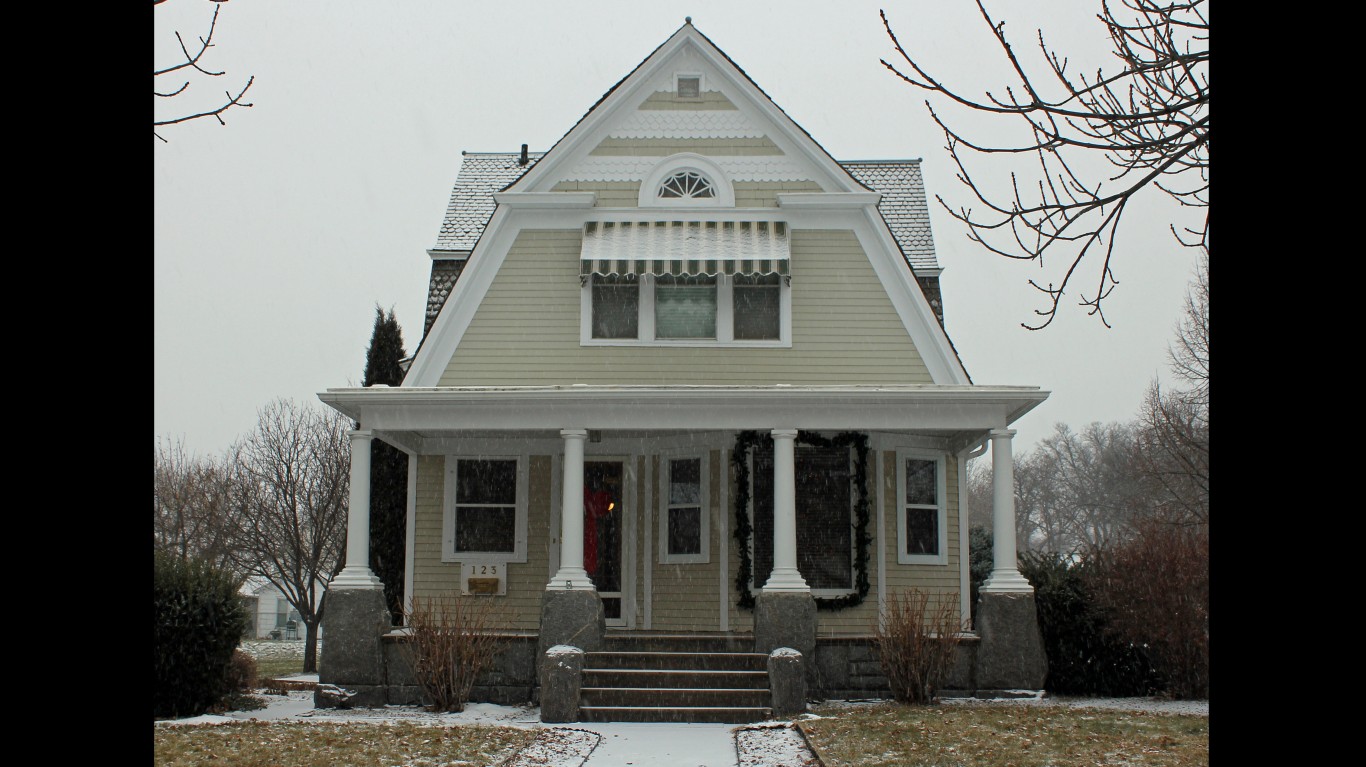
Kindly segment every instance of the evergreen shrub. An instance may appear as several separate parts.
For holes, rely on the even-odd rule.
[[[1087,559],[1076,560],[1057,553],[1024,553],[1018,558],[1019,570],[1034,588],[1039,622],[1048,663],[1048,671],[1045,686],[1050,692],[1062,694],[1120,696],[1145,696],[1157,691],[1161,685],[1142,646],[1121,640],[1108,630],[1108,616],[1096,603],[1090,583],[1090,571],[1097,566]]]
[[[157,552],[154,567],[153,698],[154,718],[180,718],[204,714],[232,693],[229,670],[233,655],[250,620],[238,594],[240,579],[203,561]]]

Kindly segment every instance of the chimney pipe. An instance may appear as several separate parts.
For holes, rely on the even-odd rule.
[[[519,165],[525,166],[528,162],[528,145],[524,143],[521,146],[521,154],[519,162]]]

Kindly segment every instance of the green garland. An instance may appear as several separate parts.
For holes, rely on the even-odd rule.
[[[843,432],[827,439],[816,432],[798,431],[796,442],[826,448],[854,446],[856,452],[855,477],[858,496],[855,506],[855,593],[835,598],[815,598],[818,609],[842,609],[859,605],[869,592],[870,584],[867,572],[868,554],[871,537],[868,533],[870,510],[868,487],[868,436],[859,432]],[[750,544],[753,529],[750,517],[750,486],[749,455],[761,440],[771,440],[771,436],[757,431],[742,431],[737,434],[732,460],[737,472],[737,488],[735,514],[736,522],[734,536],[738,542],[740,560],[735,583],[739,596],[738,607],[751,610],[755,604],[755,598],[749,587],[752,571]]]

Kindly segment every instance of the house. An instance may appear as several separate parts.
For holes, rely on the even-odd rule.
[[[266,578],[251,576],[246,579],[240,591],[248,606],[251,618],[250,637],[257,639],[303,639],[305,631],[301,616],[277,587]],[[326,585],[319,580],[318,586],[319,594],[326,590]]]
[[[1048,397],[1035,386],[975,386],[946,334],[924,186],[918,160],[838,161],[783,111],[730,59],[688,21],[609,91],[547,152],[465,153],[432,258],[428,323],[401,387],[329,388],[320,399],[355,420],[347,565],[331,586],[320,680],[356,689],[362,700],[396,702],[395,665],[366,659],[394,657],[379,582],[366,565],[369,441],[383,439],[410,454],[406,595],[480,595],[501,605],[525,640],[520,670],[505,667],[487,695],[537,695],[547,679],[534,671],[550,647],[565,645],[592,652],[657,635],[707,637],[760,654],[786,646],[806,657],[805,680],[822,691],[878,690],[867,640],[881,602],[906,588],[922,589],[969,616],[965,462],[992,444],[996,562],[958,686],[970,690],[1042,687],[1043,664],[1031,589],[1015,567],[1010,425]]]

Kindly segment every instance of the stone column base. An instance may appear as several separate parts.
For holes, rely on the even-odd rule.
[[[584,654],[580,648],[566,645],[556,645],[540,657],[540,672],[542,681],[541,694],[541,721],[548,723],[565,723],[578,721]]]
[[[817,611],[815,601],[809,592],[761,592],[756,598],[754,617],[755,652],[770,653],[774,650],[783,647],[795,649],[807,658],[813,658],[815,653],[817,626]]]
[[[548,648],[557,645],[567,645],[580,648],[586,652],[594,652],[602,649],[605,632],[605,614],[599,594],[595,591],[583,590],[546,590],[542,597],[537,658],[542,658]]]
[[[1021,689],[1034,690],[1043,689],[1047,671],[1047,660],[1037,616],[1037,609],[1033,593],[980,593],[977,620],[977,632],[981,639],[977,650],[976,685],[978,689],[998,690]]]
[[[779,648],[770,654],[767,663],[771,692],[771,709],[774,717],[787,718],[806,711],[807,674],[803,655],[791,648]]]
[[[329,589],[322,624],[324,637],[319,660],[319,685],[332,685],[358,693],[348,701],[351,706],[383,705],[387,703],[385,692],[386,678],[381,637],[391,629],[391,619],[382,589]],[[336,706],[335,697],[315,695],[315,705],[323,708]]]

